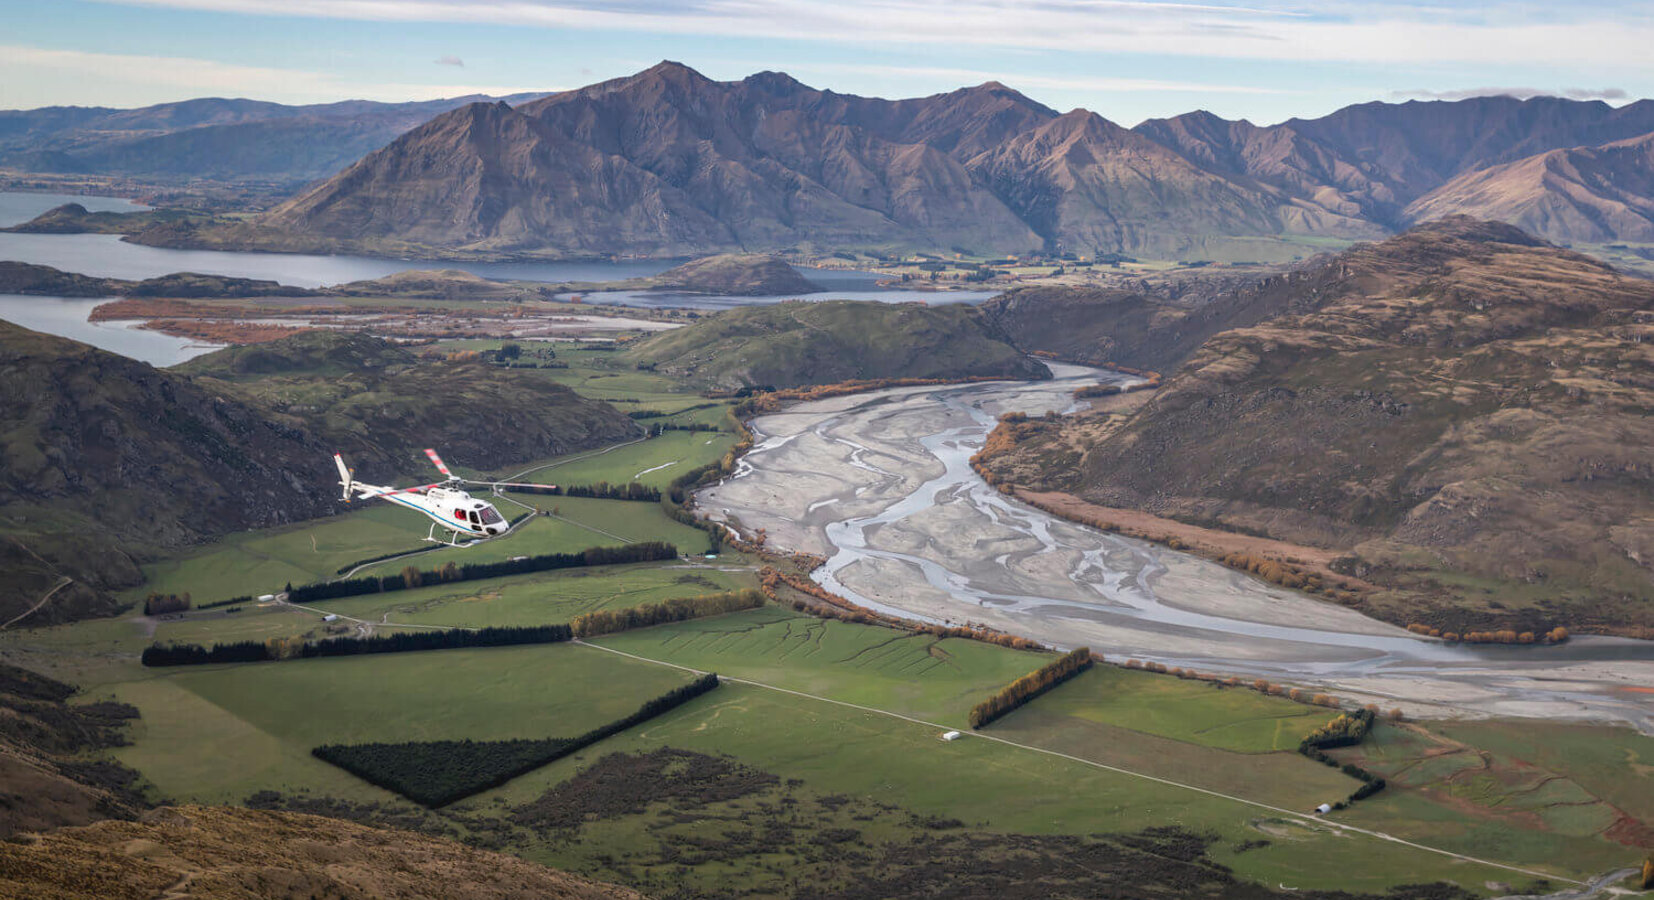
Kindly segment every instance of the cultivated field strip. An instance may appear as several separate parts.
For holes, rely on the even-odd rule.
[[[988,734],[966,731],[964,735],[1014,748],[1057,758],[1090,767],[1202,794],[1291,818],[1308,827],[1307,822],[1299,812],[1157,776],[1113,766],[1065,753],[1009,740]],[[1575,885],[1585,885],[1580,881],[1548,873],[1458,853],[1402,839],[1386,833],[1322,819],[1316,822],[1333,829],[1387,841],[1421,851],[1542,879],[1562,881]],[[727,681],[904,721],[940,731],[952,730],[947,726],[883,709],[853,703],[746,679],[719,676]],[[698,676],[706,672],[687,666],[651,658],[576,639],[573,643],[647,663],[675,668]]]

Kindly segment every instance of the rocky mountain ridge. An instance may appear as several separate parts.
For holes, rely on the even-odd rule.
[[[1454,209],[1448,201],[1409,206],[1458,177],[1560,149],[1654,134],[1654,100],[1619,107],[1551,98],[1357,105],[1322,118],[1259,126],[1198,112],[1124,128],[1084,109],[1060,114],[996,82],[928,97],[891,101],[813,89],[782,73],[765,72],[735,82],[716,82],[679,63],[664,62],[641,73],[520,104],[475,103],[435,117],[251,224],[204,229],[180,223],[138,241],[179,246],[264,246],[293,249],[324,244],[370,252],[596,255],[619,252],[658,256],[831,247],[956,249],[970,252],[1121,253],[1159,258],[1285,258],[1308,255],[1295,238],[1371,239]],[[1569,239],[1626,238],[1611,226],[1551,235]]]

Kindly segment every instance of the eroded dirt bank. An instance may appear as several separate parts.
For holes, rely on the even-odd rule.
[[[760,441],[729,480],[698,495],[703,509],[748,531],[764,527],[771,547],[808,551],[830,559],[815,575],[827,587],[868,606],[930,621],[975,622],[1063,647],[1087,645],[1112,657],[1138,657],[1226,673],[1260,675],[1404,708],[1414,715],[1512,715],[1626,722],[1654,732],[1654,695],[1627,689],[1654,685],[1654,644],[1610,638],[1580,638],[1559,647],[1461,646],[1427,640],[1346,609],[1258,581],[1195,556],[1079,526],[1003,496],[983,483],[967,464],[1000,413],[1068,409],[1075,386],[1125,376],[1072,366],[1053,366],[1055,381],[905,388],[807,403],[754,421]]]

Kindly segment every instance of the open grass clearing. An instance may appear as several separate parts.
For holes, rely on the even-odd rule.
[[[736,436],[721,432],[668,431],[657,437],[619,446],[607,450],[591,451],[527,463],[490,474],[508,476],[533,469],[519,480],[564,485],[586,485],[606,481],[612,484],[622,484],[632,481],[663,489],[676,477],[686,471],[720,459],[734,444]],[[525,503],[530,496],[545,500],[543,495],[524,495]]]
[[[399,551],[428,551],[409,558],[376,563],[355,574],[391,574],[410,564],[427,570],[451,561],[458,563],[498,561],[520,556],[567,552],[637,541],[667,541],[686,553],[704,553],[710,545],[706,533],[670,519],[656,503],[533,495],[524,495],[522,502],[557,514],[526,519],[509,535],[461,548],[440,548],[425,541],[430,521],[414,512],[382,502],[368,503],[342,516],[232,535],[185,555],[145,566],[149,582],[125,595],[133,601],[150,592],[190,594],[197,604],[239,596],[278,592],[288,584],[296,585],[335,578],[340,568],[365,559]],[[512,518],[523,512],[522,507],[499,502],[502,514]]]
[[[600,609],[623,608],[675,598],[726,591],[751,586],[753,575],[744,571],[724,571],[713,567],[678,563],[652,563],[563,570],[466,582],[442,584],[389,594],[374,594],[316,602],[310,608],[374,621],[469,628],[566,623],[578,615]]]
[[[635,711],[642,702],[690,681],[681,671],[634,662],[575,645],[535,646],[372,655],[196,668],[114,687],[114,696],[138,706],[143,716],[133,744],[116,755],[140,771],[164,794],[183,801],[238,802],[257,790],[336,792],[343,773],[309,757],[311,748],[324,743],[572,737]],[[363,784],[336,795],[352,798],[390,796]]]
[[[1017,651],[963,639],[948,639],[821,619],[776,606],[604,636],[593,642],[640,656],[739,677],[963,727],[969,708],[989,693],[1050,661],[1050,655]]]
[[[1111,666],[1098,666],[1035,703],[1041,714],[1066,717],[1154,734],[1204,746],[1242,753],[1294,752],[1303,738],[1337,713],[1244,689],[1219,688],[1211,684]]]

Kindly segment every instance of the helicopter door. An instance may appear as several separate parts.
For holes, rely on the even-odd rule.
[[[469,519],[471,524],[476,527],[480,527],[481,523],[478,515],[476,511],[473,510],[469,512]]]

